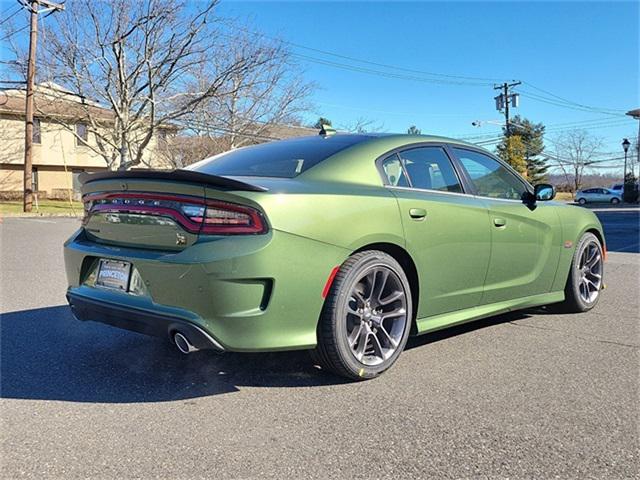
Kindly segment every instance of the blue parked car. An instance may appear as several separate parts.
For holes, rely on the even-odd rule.
[[[588,203],[586,202],[595,203],[606,203],[617,204],[622,201],[622,191],[615,191],[610,189],[597,187],[598,188],[591,188],[577,191],[575,197],[575,201],[581,205]]]

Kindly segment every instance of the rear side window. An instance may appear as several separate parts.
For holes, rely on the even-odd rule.
[[[368,139],[365,135],[345,135],[319,136],[301,137],[246,147],[226,152],[190,165],[187,169],[213,175],[228,176],[248,176],[293,178],[309,169],[331,156],[351,146]]]
[[[384,159],[382,164],[387,180],[387,184],[394,186],[462,193],[461,187],[450,160],[444,150],[440,147],[419,147],[399,152]]]
[[[383,160],[382,165],[388,184],[392,186],[403,187],[409,187],[406,175],[400,161],[400,157],[396,154],[393,154]]]

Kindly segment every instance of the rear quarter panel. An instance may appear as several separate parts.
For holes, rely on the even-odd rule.
[[[291,180],[286,183],[286,187],[264,182],[269,188],[269,193],[253,192],[241,193],[260,205],[273,229],[297,235],[343,248],[350,252],[372,243],[386,242],[404,246],[405,242],[396,199],[392,193],[382,187],[323,181],[299,181]]]

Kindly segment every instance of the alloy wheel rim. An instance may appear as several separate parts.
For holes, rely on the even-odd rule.
[[[370,269],[363,273],[352,289],[347,302],[345,316],[347,341],[351,351],[356,360],[365,365],[370,366],[379,365],[391,357],[399,348],[407,323],[407,299],[405,289],[398,275],[387,267],[378,266]]]
[[[601,289],[602,283],[602,256],[600,246],[594,241],[590,241],[585,246],[580,254],[578,266],[579,276],[579,281],[578,286],[581,299],[588,304],[593,303],[597,298]]]

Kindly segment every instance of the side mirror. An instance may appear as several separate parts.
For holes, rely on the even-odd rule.
[[[547,201],[551,200],[555,198],[556,192],[554,186],[549,184],[539,184],[534,186],[534,191],[535,199],[539,201]]]

